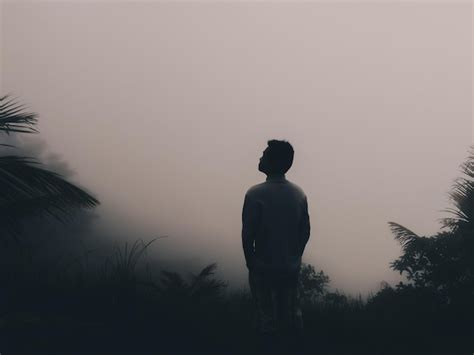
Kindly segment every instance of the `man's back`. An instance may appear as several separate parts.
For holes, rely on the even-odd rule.
[[[274,334],[280,330],[286,332],[291,329],[300,334],[303,327],[302,314],[298,294],[299,273],[302,255],[310,233],[310,225],[308,211],[307,199],[302,189],[285,178],[285,174],[293,164],[294,150],[289,142],[278,140],[268,140],[268,146],[263,152],[258,165],[258,170],[264,173],[267,177],[265,182],[251,187],[246,193],[242,214],[242,242],[247,266],[249,270],[249,284],[256,308],[256,330],[261,334]],[[265,337],[260,339],[269,339]]]
[[[286,179],[284,175],[266,177],[266,181],[260,184],[252,186],[246,193],[242,215],[242,237],[247,266],[273,271],[293,271],[299,269],[301,262],[301,257],[310,234],[310,226],[307,201],[306,195],[300,187]]]

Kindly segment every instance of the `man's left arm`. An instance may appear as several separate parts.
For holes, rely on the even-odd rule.
[[[243,208],[242,213],[242,243],[247,267],[250,271],[252,269],[254,264],[255,254],[254,244],[258,226],[260,214],[258,202],[247,194],[245,196]]]

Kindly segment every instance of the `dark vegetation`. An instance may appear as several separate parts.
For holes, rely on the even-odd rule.
[[[91,217],[85,209],[97,205],[98,200],[60,175],[49,171],[33,158],[13,155],[0,156],[0,226],[1,230],[0,307],[0,353],[5,354],[141,353],[160,354],[256,354],[256,339],[251,327],[253,319],[253,305],[248,290],[228,291],[226,283],[215,277],[216,264],[210,264],[199,272],[186,277],[172,271],[155,272],[147,263],[146,250],[155,240],[122,244],[98,254],[86,241],[67,238],[67,226],[87,224]],[[310,265],[303,265],[300,282],[305,324],[304,341],[307,354],[472,354],[474,350],[474,225],[472,221],[474,209],[474,156],[472,152],[462,167],[463,176],[456,181],[451,194],[454,207],[448,211],[453,217],[442,220],[442,231],[433,236],[420,236],[399,224],[390,222],[389,226],[402,247],[402,255],[391,264],[392,269],[406,276],[406,280],[393,287],[387,284],[366,300],[328,291],[329,276]],[[33,133],[36,116],[6,97],[0,99],[0,129],[7,134],[15,132]]]

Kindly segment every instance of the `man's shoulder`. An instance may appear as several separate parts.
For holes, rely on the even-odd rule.
[[[306,197],[306,195],[304,191],[300,186],[295,183],[291,181],[288,181],[289,184],[293,189],[295,191],[300,195],[303,197]]]
[[[246,196],[250,196],[251,197],[257,194],[264,188],[265,182],[264,182],[257,184],[253,185],[249,188],[248,189],[246,193]]]
[[[259,183],[254,185],[247,189],[246,196],[252,197],[257,196],[260,194],[265,194],[267,190],[270,193],[272,190],[267,187],[272,186],[274,186],[272,184],[266,181],[265,182]],[[286,180],[284,186],[289,187],[302,197],[306,197],[306,195],[304,191],[300,186],[293,182],[288,180]]]

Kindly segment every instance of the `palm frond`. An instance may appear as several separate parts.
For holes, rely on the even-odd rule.
[[[192,275],[190,286],[190,296],[198,296],[201,298],[205,296],[210,297],[219,297],[221,290],[226,287],[226,283],[222,281],[212,278],[217,268],[217,263],[211,263],[202,269],[198,275]]]
[[[409,229],[397,223],[393,222],[388,222],[389,225],[392,232],[395,236],[395,239],[401,244],[404,249],[406,248],[412,243],[421,237]]]
[[[18,231],[21,220],[26,217],[44,215],[49,215],[63,222],[74,208],[92,208],[100,203],[97,199],[82,189],[67,181],[60,175],[42,168],[40,163],[31,158],[16,156],[0,156],[0,227],[15,236]]]
[[[474,178],[474,145],[472,145],[469,150],[468,157],[465,162],[461,164],[461,169],[464,174],[471,178]]]
[[[198,274],[197,278],[200,279],[204,279],[214,274],[216,269],[217,269],[217,263],[211,263],[202,269],[200,273]]]
[[[3,95],[5,96],[0,97],[0,131],[5,131],[8,135],[10,132],[29,133],[35,133],[38,131],[33,127],[37,122],[37,114],[35,113],[25,111],[26,107],[18,103],[8,95]]]
[[[466,175],[455,179],[451,192],[449,193],[449,197],[454,207],[443,210],[443,212],[447,212],[453,215],[453,217],[441,219],[442,228],[449,228],[453,231],[462,226],[470,225],[474,216],[474,146],[472,146],[471,151],[466,162],[461,165],[461,172]]]

